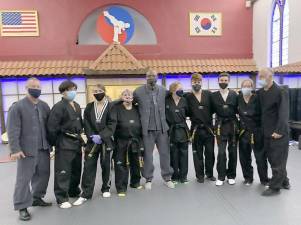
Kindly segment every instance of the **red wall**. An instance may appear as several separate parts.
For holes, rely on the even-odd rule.
[[[90,12],[99,7],[110,4],[122,4],[135,9],[145,16],[149,21],[156,32],[158,44],[155,46],[129,46],[127,47],[136,57],[141,59],[158,58],[162,59],[167,58],[218,58],[253,57],[252,48],[252,10],[245,8],[245,0],[150,0],[122,0],[118,1],[100,0],[16,0],[3,1],[0,2],[0,9],[37,9],[39,14],[40,37],[0,37],[0,60],[21,60],[44,59],[94,59],[100,55],[107,46],[84,46],[76,45],[77,34],[81,23]],[[193,37],[189,36],[189,18],[188,16],[190,11],[199,11],[208,12],[213,11],[222,12],[223,16],[223,35],[220,37]]]

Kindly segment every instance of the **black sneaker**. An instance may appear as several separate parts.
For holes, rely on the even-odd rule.
[[[22,221],[29,221],[31,218],[31,216],[27,210],[27,208],[19,210],[19,219]]]
[[[280,194],[280,190],[278,189],[273,189],[269,188],[267,189],[260,195],[268,197],[270,196],[274,196]]]
[[[287,183],[282,185],[282,189],[290,190],[291,188],[291,187],[290,183]]]
[[[200,183],[204,183],[204,177],[199,177],[198,179],[197,177],[197,182]]]
[[[139,184],[141,183],[136,183],[138,184],[130,184],[130,187],[136,189],[142,189],[143,187],[143,186]]]
[[[216,181],[216,177],[212,176],[206,176],[206,179],[212,181]]]
[[[188,184],[189,182],[189,181],[186,177],[185,179],[181,179],[180,182],[180,183],[184,184]]]
[[[46,207],[52,206],[52,203],[48,202],[46,202],[41,198],[35,198],[33,201],[33,202],[32,206],[35,207],[35,206]]]
[[[246,179],[243,183],[247,186],[250,186],[253,182],[253,180]]]

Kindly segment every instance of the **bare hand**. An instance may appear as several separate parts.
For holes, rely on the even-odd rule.
[[[274,132],[272,135],[272,138],[275,139],[279,139],[283,136],[279,134]]]
[[[22,152],[24,151],[21,151],[10,155],[11,160],[15,160],[19,159],[24,158],[26,157],[24,153]]]

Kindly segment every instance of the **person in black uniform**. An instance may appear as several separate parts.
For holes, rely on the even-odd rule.
[[[254,93],[254,87],[252,79],[245,79],[241,84],[241,92],[238,97],[238,111],[240,119],[239,123],[240,127],[239,138],[239,157],[242,170],[245,181],[244,182],[245,185],[249,185],[253,183],[252,151],[253,148],[256,161],[258,174],[259,174],[260,182],[264,185],[268,185],[267,159],[266,155],[263,149],[263,136],[261,126],[261,118],[260,106],[258,97],[257,93]]]
[[[227,176],[229,185],[234,185],[236,176],[237,156],[237,143],[238,123],[236,115],[237,113],[237,93],[234,91],[227,88],[230,80],[230,75],[227,73],[221,73],[218,78],[220,89],[212,94],[212,99],[214,110],[216,114],[215,126],[216,128],[216,135],[218,147],[217,166],[218,178],[215,185],[219,186],[223,185],[226,176]],[[226,150],[228,144],[228,155],[229,153],[228,168],[227,165],[227,159]]]
[[[259,91],[259,95],[261,106],[261,111],[262,115],[261,119],[264,137],[264,149],[267,154],[268,160],[271,166],[272,172],[272,177],[269,183],[269,188],[262,193],[263,196],[272,196],[280,193],[280,189],[290,189],[290,184],[287,175],[286,164],[287,164],[289,140],[289,128],[288,124],[289,116],[288,93],[284,88],[278,86],[273,80],[273,71],[270,69],[264,69],[259,72],[259,77],[258,84],[262,87]]]
[[[174,171],[172,177],[172,181],[175,183],[181,182],[182,183],[188,183],[187,177],[188,171],[188,153],[189,133],[189,129],[186,122],[186,119],[188,111],[188,107],[186,99],[184,97],[184,92],[182,86],[179,82],[175,82],[171,84],[169,89],[170,93],[167,97],[165,102],[166,106],[166,118],[169,128],[170,149],[171,161],[171,166]]]
[[[109,114],[112,105],[105,93],[106,91],[104,85],[98,83],[93,90],[95,101],[88,103],[84,112],[84,128],[87,139],[88,139],[84,157],[85,158],[81,184],[82,190],[81,196],[72,204],[77,206],[82,204],[89,199],[91,199],[93,194],[96,176],[98,158],[100,158],[100,163],[102,170],[102,186],[101,190],[103,197],[107,198],[111,196],[110,192],[111,182],[111,162],[113,150],[112,131],[112,123]]]
[[[215,160],[214,149],[214,137],[212,119],[212,113],[211,92],[206,90],[202,90],[202,75],[197,73],[196,73],[191,76],[192,93],[187,93],[185,96],[187,100],[188,104],[189,111],[189,115],[191,122],[191,127],[193,155],[194,164],[196,175],[197,180],[200,184],[204,182],[204,176],[206,173],[206,178],[214,182],[216,179],[213,175],[213,169]],[[204,155],[205,156],[205,167],[204,165]],[[204,166],[206,171],[204,173]]]
[[[74,101],[76,95],[77,85],[71,81],[68,80],[61,83],[59,87],[59,92],[63,95],[62,100],[54,105],[50,113],[47,125],[48,129],[49,140],[52,145],[55,146],[55,159],[54,190],[57,202],[61,208],[69,208],[73,206],[69,202],[69,197],[77,197],[81,191],[79,187],[81,174],[82,154],[81,148],[84,144],[81,135],[83,128],[80,105]]]
[[[131,176],[130,179],[130,187],[138,189],[142,189],[140,182],[141,177],[140,172],[142,168],[143,164],[143,153],[144,149],[142,137],[142,129],[141,125],[140,118],[137,106],[132,104],[133,100],[133,92],[127,89],[122,92],[121,97],[121,102],[116,103],[112,108],[111,112],[111,116],[113,123],[114,139],[116,147],[114,151],[115,175],[115,183],[118,195],[118,196],[122,197],[126,196],[127,186],[128,186],[129,172]]]

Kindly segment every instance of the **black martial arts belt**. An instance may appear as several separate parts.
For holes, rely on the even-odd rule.
[[[138,147],[137,150],[138,157],[139,161],[139,167],[142,168],[144,164],[143,155],[142,153],[144,150],[143,146],[141,146],[141,140],[139,138],[135,138],[134,137],[130,138],[130,139],[127,144],[126,153],[126,165],[129,166],[130,164],[129,157],[129,153],[130,149],[132,146],[132,145],[136,143]]]
[[[217,142],[219,142],[221,135],[221,126],[226,123],[232,122],[233,124],[233,143],[236,143],[237,137],[237,135],[239,135],[237,127],[237,119],[235,118],[217,118],[216,123],[217,123],[217,127],[216,132]]]
[[[186,133],[188,142],[190,140],[190,136],[189,131],[187,128],[186,124],[185,123],[182,123],[178,124],[172,124],[169,129],[170,130],[169,133],[169,140],[172,141],[170,140],[172,136],[176,129],[184,129]]]
[[[208,132],[214,136],[215,136],[215,135],[213,131],[210,127],[203,124],[199,124],[195,126],[192,132],[192,134],[190,138],[191,143],[193,143],[195,139],[195,135],[198,129],[202,129],[203,128],[207,130]]]
[[[82,147],[86,145],[86,144],[81,135],[81,134],[74,133],[66,131],[64,131],[63,134],[69,137],[79,141],[81,146]]]
[[[248,132],[250,132],[251,135],[250,138],[251,145],[254,145],[254,133],[249,131]],[[239,133],[239,140],[245,132],[247,132],[247,130],[245,129],[241,129]]]

